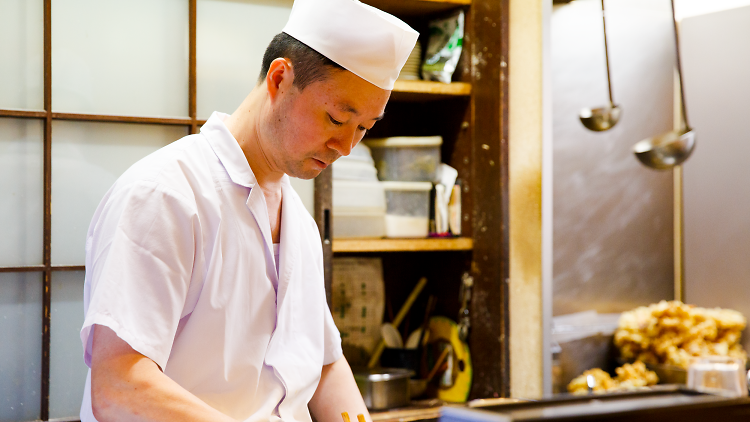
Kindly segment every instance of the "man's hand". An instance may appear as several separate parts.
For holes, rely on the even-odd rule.
[[[320,382],[312,399],[309,404],[309,409],[318,422],[342,422],[342,413],[347,412],[353,422],[358,414],[364,414],[367,421],[371,422],[370,416],[355,381],[350,367],[345,358],[341,358],[332,364],[323,367]]]
[[[131,421],[192,421],[237,422],[199,399],[164,374],[152,360],[137,352],[115,334],[110,328],[94,324],[91,367],[91,392],[92,408],[95,418],[101,422],[126,420]]]

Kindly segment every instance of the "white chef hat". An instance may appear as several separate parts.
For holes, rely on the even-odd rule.
[[[313,49],[365,80],[383,89],[392,90],[395,81],[416,43],[418,33],[401,20],[391,15],[357,0],[295,0],[290,17],[283,31]]]

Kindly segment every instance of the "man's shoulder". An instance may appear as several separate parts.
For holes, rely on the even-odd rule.
[[[195,189],[195,181],[203,177],[210,176],[211,172],[211,159],[213,155],[210,146],[203,136],[199,134],[186,136],[165,146],[141,159],[124,172],[118,179],[113,187],[114,191],[131,186],[146,184],[159,185],[166,189],[185,194]]]

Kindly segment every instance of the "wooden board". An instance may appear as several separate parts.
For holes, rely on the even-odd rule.
[[[425,239],[337,239],[333,241],[333,252],[337,253],[346,252],[387,252],[410,251],[467,251],[473,249],[473,240],[470,238],[429,238]]]
[[[471,0],[379,0],[365,0],[364,2],[392,14],[399,16],[410,16],[431,14],[445,11],[459,7],[463,7],[471,5]]]
[[[440,82],[430,81],[422,81],[396,80],[391,97],[392,101],[429,101],[457,97],[465,97],[471,95],[471,84],[464,82],[453,82],[449,84]]]

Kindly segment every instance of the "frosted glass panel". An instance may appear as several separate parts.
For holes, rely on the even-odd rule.
[[[292,0],[251,0],[247,1],[227,0],[197,0],[197,113],[199,118],[208,118],[212,111],[233,112],[252,89],[256,83],[265,49],[273,36],[280,32],[288,19],[293,2]]]
[[[120,175],[135,162],[152,152],[186,135],[188,128],[180,127],[133,124],[94,123],[55,121],[53,125],[52,165],[52,242],[51,247],[52,263],[56,265],[84,265],[84,243],[89,224],[95,210],[104,195]]]
[[[43,9],[41,0],[0,0],[0,58],[0,108],[33,109],[43,109]]]
[[[0,421],[8,422],[37,420],[40,415],[42,312],[42,273],[0,273]]]
[[[54,111],[157,116],[186,116],[188,99],[188,2],[183,0],[139,0],[117,1],[77,0],[55,0],[52,4],[52,77],[53,107]]]
[[[69,272],[65,271],[52,273],[51,308],[51,343],[50,400],[50,418],[78,417],[79,413],[88,369],[83,360],[83,356],[79,333],[84,320],[83,305],[84,271]]]
[[[0,118],[0,234],[0,266],[21,266],[42,264],[43,216],[43,123],[39,120]]]

